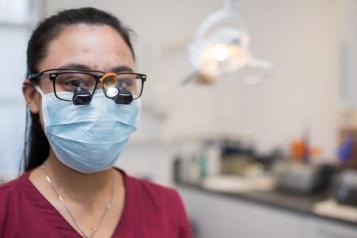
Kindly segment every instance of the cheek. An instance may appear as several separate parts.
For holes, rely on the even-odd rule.
[[[38,107],[38,111],[40,119],[40,123],[43,129],[44,129],[43,117],[42,102],[42,98],[39,94],[36,98],[36,103]]]

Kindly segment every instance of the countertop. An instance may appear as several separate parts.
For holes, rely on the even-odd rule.
[[[180,188],[188,189],[210,194],[215,194],[231,199],[235,199],[248,202],[271,207],[275,209],[282,209],[286,211],[314,217],[355,227],[357,226],[357,221],[351,221],[351,220],[333,217],[316,213],[313,209],[316,204],[329,198],[329,194],[326,192],[322,192],[309,195],[287,193],[282,191],[276,190],[260,192],[233,192],[235,193],[217,191],[205,188],[198,184],[194,184],[183,182],[178,181],[176,185]]]

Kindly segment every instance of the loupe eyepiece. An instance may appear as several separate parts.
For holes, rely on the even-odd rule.
[[[131,92],[125,88],[122,84],[123,84],[119,79],[117,75],[113,73],[107,73],[101,78],[102,88],[103,86],[103,91],[106,96],[107,97],[111,99],[117,104],[130,104],[133,100],[133,96]]]
[[[114,100],[116,104],[130,104],[133,100],[133,96],[131,92],[125,89],[120,89],[119,88],[118,93],[113,99]]]
[[[74,105],[89,105],[92,99],[92,96],[90,92],[80,87],[77,87],[74,89],[73,96],[72,100]]]

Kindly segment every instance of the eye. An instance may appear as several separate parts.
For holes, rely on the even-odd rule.
[[[120,82],[121,82],[126,85],[129,86],[133,85],[135,82],[135,78],[131,77],[132,76],[128,76],[126,77],[120,77]]]
[[[76,78],[69,78],[62,80],[61,83],[63,86],[72,87],[83,87],[85,86],[85,82],[83,80]]]
[[[85,87],[89,86],[94,83],[95,83],[95,79],[94,78],[87,75],[77,75],[67,74],[69,75],[64,74],[63,75],[59,75],[61,76],[57,78],[57,83],[64,86],[81,87]]]
[[[73,91],[76,87],[86,88],[86,89],[90,87],[90,83],[88,81],[78,77],[68,75],[67,77],[63,77],[57,78],[56,84],[58,85],[59,89],[61,89],[67,91]]]
[[[83,85],[83,82],[79,81],[81,80],[75,79],[68,79],[65,83],[68,85],[78,87]]]
[[[123,80],[121,79],[118,83],[119,88],[122,89],[128,89],[130,87],[130,83],[129,80]]]

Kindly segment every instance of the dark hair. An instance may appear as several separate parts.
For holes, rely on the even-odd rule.
[[[47,18],[39,24],[32,34],[29,40],[27,50],[27,79],[31,73],[38,73],[38,68],[39,63],[47,54],[49,45],[64,29],[67,26],[79,24],[98,25],[106,25],[111,27],[118,32],[130,49],[135,59],[135,55],[130,38],[131,30],[122,25],[119,19],[109,13],[93,8],[81,8],[75,9],[65,10]],[[40,122],[39,114],[31,113],[27,107],[25,138],[23,166],[24,170],[28,171],[42,164],[47,158],[49,154],[49,143]]]

